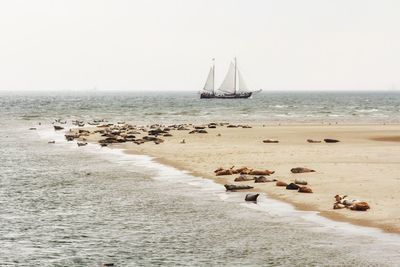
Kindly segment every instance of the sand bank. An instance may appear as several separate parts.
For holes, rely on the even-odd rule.
[[[296,178],[306,179],[314,194],[303,194],[280,187],[276,187],[274,183],[266,183],[256,184],[252,181],[239,183],[253,185],[256,190],[266,192],[269,196],[289,202],[301,209],[319,211],[321,215],[334,219],[362,225],[378,227],[389,232],[400,232],[400,189],[400,145],[397,141],[400,131],[400,125],[319,125],[311,125],[271,126],[253,125],[253,128],[228,128],[222,125],[214,129],[208,129],[206,134],[188,134],[188,131],[171,131],[172,137],[161,137],[166,141],[158,146],[151,142],[138,145],[132,143],[114,144],[112,146],[123,148],[129,153],[151,155],[159,161],[190,172],[195,175],[212,179],[220,183],[231,183],[239,175],[223,176],[215,176],[213,171],[218,167],[245,166],[256,169],[267,169],[276,171],[271,177],[287,182],[292,182]],[[371,209],[365,212],[353,211],[347,209],[333,210],[334,197],[336,194],[345,195],[370,203]],[[321,140],[325,138],[338,138],[341,142],[333,144],[321,143],[307,143],[307,139]],[[289,171],[294,167],[307,167],[317,171],[313,173],[294,174]],[[268,138],[280,140],[275,144],[268,144],[261,141]],[[99,136],[89,136],[88,140],[96,141]],[[185,144],[180,143],[185,138]]]

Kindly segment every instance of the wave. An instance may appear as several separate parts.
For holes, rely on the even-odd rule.
[[[362,113],[371,113],[379,111],[379,109],[373,108],[369,109],[363,109],[355,110],[355,112]]]

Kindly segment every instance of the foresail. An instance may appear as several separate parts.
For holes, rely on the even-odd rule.
[[[218,90],[222,92],[223,93],[234,93],[235,91],[235,68],[233,63],[231,63],[229,67],[228,72],[225,77],[225,78]]]
[[[238,69],[239,82],[238,91],[241,92],[248,92],[248,89],[246,84],[240,71]]]
[[[212,67],[211,67],[205,84],[203,88],[204,91],[213,92],[214,90],[214,72]]]

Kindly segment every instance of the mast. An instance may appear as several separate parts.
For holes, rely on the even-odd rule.
[[[215,94],[215,58],[211,59],[213,60],[213,89],[212,92],[214,96]]]
[[[236,79],[237,71],[237,60],[235,56],[235,65],[234,80],[234,92],[235,96],[237,92],[236,85],[236,81],[237,77]]]

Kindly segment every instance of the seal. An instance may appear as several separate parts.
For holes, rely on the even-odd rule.
[[[334,143],[341,142],[339,140],[327,138],[328,139],[324,139],[325,142],[328,143]]]
[[[260,194],[246,194],[245,199],[245,201],[251,201],[256,202],[259,195]]]
[[[248,177],[246,175],[242,174],[241,175],[233,180],[236,182],[247,181],[254,180],[254,178]]]
[[[312,189],[305,186],[303,186],[299,188],[298,191],[298,192],[303,193],[313,193],[313,191],[311,190]]]
[[[254,187],[246,185],[238,185],[226,184],[224,185],[226,189],[226,190],[230,191],[241,190],[253,189]]]
[[[259,183],[272,182],[277,181],[276,179],[272,179],[268,177],[268,178],[264,176],[258,176],[260,177],[255,177],[255,183]]]
[[[276,184],[276,186],[280,186],[281,187],[285,186],[286,188],[287,185],[288,184],[282,181],[277,181]]]
[[[292,168],[291,171],[293,173],[302,173],[315,172],[315,170],[310,169],[302,167],[295,167],[297,168]]]
[[[293,183],[291,183],[285,187],[287,188],[285,189],[290,190],[297,190],[301,187]]]
[[[306,185],[307,185],[307,181],[306,181],[303,179],[295,179],[295,184]]]

